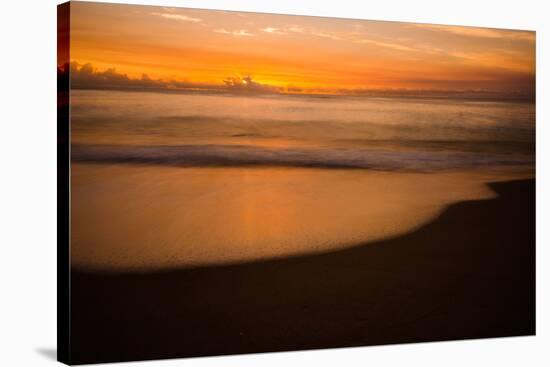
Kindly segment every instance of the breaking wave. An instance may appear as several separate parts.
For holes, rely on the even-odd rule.
[[[530,165],[534,163],[534,157],[530,155],[506,154],[450,151],[396,151],[367,149],[325,148],[269,148],[241,145],[191,145],[169,146],[116,146],[94,145],[72,145],[72,161],[102,163],[155,164],[190,167],[213,166],[271,166],[294,167],[345,168],[353,168],[385,170],[428,171],[451,169],[502,166],[515,166]]]

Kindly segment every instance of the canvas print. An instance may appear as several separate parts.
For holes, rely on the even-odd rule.
[[[453,340],[535,334],[535,31],[408,23],[70,1],[58,7],[59,287],[59,359],[72,364]]]

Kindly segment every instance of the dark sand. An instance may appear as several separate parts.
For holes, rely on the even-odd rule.
[[[324,254],[244,264],[186,269],[155,273],[113,274],[85,273],[73,268],[71,282],[72,290],[71,359],[73,363],[85,363],[275,351],[525,335],[535,334],[535,180],[490,184],[500,196],[495,199],[462,202],[452,205],[433,221],[412,233],[397,238]]]

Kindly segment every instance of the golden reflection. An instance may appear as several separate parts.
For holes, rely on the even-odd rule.
[[[404,233],[430,220],[447,204],[457,201],[491,197],[495,194],[482,183],[493,180],[518,177],[513,173],[463,172],[432,174],[394,173],[375,173],[371,171],[282,168],[177,168],[145,166],[72,164],[73,232],[72,263],[81,267],[117,269],[147,269],[238,262],[324,251]]]

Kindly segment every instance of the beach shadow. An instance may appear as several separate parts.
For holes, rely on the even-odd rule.
[[[57,359],[57,349],[55,348],[39,348],[35,350],[37,351],[36,352],[41,355],[48,359],[56,361]]]
[[[85,363],[327,348],[525,335],[535,334],[535,180],[523,180],[489,185],[499,196],[493,199],[461,202],[450,206],[437,218],[415,231],[399,237],[328,253],[242,264],[142,273],[92,273],[73,269],[71,274],[73,315],[71,326],[73,363]]]

